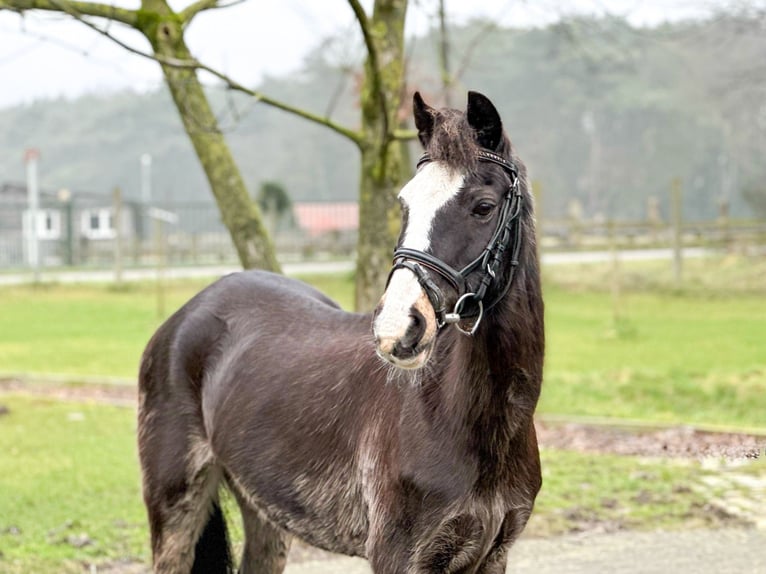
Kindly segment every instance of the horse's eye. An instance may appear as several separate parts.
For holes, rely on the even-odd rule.
[[[489,202],[483,201],[474,206],[472,214],[477,217],[485,217],[489,215],[494,209],[495,205]]]

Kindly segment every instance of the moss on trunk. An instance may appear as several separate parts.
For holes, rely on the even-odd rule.
[[[164,76],[187,133],[201,163],[222,217],[222,221],[229,231],[243,268],[260,268],[280,272],[272,242],[265,227],[257,205],[251,200],[237,165],[219,127],[195,70],[162,65]],[[139,28],[149,40],[156,55],[189,62],[193,59],[184,41],[182,24],[178,15],[173,13],[164,0],[143,0]]]
[[[361,95],[363,143],[362,147],[360,189],[360,230],[357,251],[356,295],[355,302],[357,310],[363,311],[372,309],[382,294],[391,261],[391,254],[399,233],[400,215],[396,197],[409,172],[408,167],[404,165],[405,156],[402,142],[393,139],[392,135],[399,122],[398,116],[403,88],[404,46],[403,33],[408,0],[376,0],[370,26],[379,64],[377,90],[370,58],[366,61],[365,78]]]

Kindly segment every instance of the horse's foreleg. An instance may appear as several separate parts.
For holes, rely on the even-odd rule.
[[[509,550],[518,537],[521,533],[529,517],[529,511],[525,510],[515,510],[506,514],[503,523],[490,551],[477,571],[477,574],[503,574],[506,570]]]
[[[241,497],[237,496],[243,519],[245,539],[240,570],[240,574],[281,574],[285,568],[291,540],[291,536],[283,530],[272,523],[260,512],[249,506]]]
[[[365,550],[368,561],[374,574],[398,574],[409,573],[409,565],[412,549],[411,523],[403,522],[403,516],[395,512],[388,512],[379,508],[377,512],[373,512],[370,517],[367,545]]]
[[[374,574],[399,574],[412,572],[409,568],[409,560],[410,552],[404,545],[396,544],[391,544],[392,540],[389,539],[388,543],[376,544],[372,549],[368,548],[368,553],[367,558]]]
[[[481,526],[475,518],[469,515],[459,515],[443,523],[437,531],[420,540],[410,538],[408,528],[396,527],[393,522],[384,530],[368,552],[368,558],[375,574],[456,574],[471,571],[475,568],[482,556],[481,535]]]

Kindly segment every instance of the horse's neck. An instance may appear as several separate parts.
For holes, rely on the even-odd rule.
[[[424,480],[439,483],[439,477],[428,476],[427,469],[441,469],[435,474],[452,477],[449,484],[441,484],[446,489],[468,490],[489,492],[499,484],[506,484],[514,471],[514,454],[525,451],[539,384],[528,376],[529,368],[514,350],[513,345],[523,333],[500,332],[500,328],[513,328],[513,322],[498,322],[489,315],[477,336],[467,337],[451,329],[440,334],[440,341],[429,366],[419,380],[420,384],[405,388],[401,409],[399,441],[401,450],[402,472],[418,475]]]
[[[446,368],[442,371],[440,384],[444,386],[444,406],[456,424],[469,429],[500,425],[516,428],[531,415],[539,395],[542,372],[543,337],[542,310],[539,299],[539,285],[523,285],[523,296],[512,299],[509,294],[485,319],[485,323],[475,337],[467,337],[456,332],[451,335],[449,355]]]
[[[511,357],[498,352],[497,343],[491,341],[489,335],[467,337],[456,332],[454,345],[442,383],[449,391],[448,398],[451,410],[462,413],[469,418],[480,415],[485,410],[494,395],[499,391],[498,386],[502,386],[503,379],[500,375],[505,372]],[[485,326],[487,332],[491,328],[490,324]]]

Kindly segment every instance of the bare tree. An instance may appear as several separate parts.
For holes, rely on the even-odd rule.
[[[356,306],[360,309],[370,309],[382,289],[388,266],[390,250],[398,233],[398,215],[395,197],[409,167],[403,165],[403,142],[414,135],[396,128],[404,81],[404,25],[408,0],[376,0],[370,16],[357,0],[347,0],[360,27],[367,53],[361,96],[361,127],[355,130],[340,125],[329,119],[292,106],[247,87],[225,74],[204,64],[193,57],[185,42],[185,31],[194,18],[203,12],[233,5],[222,0],[195,0],[180,11],[174,11],[165,0],[142,0],[139,10],[125,9],[101,3],[75,0],[0,0],[0,9],[21,12],[40,10],[66,14],[108,38],[131,52],[158,62],[186,131],[205,172],[224,222],[230,233],[243,267],[279,270],[272,243],[257,207],[251,199],[198,77],[198,71],[204,71],[219,79],[229,89],[247,94],[263,103],[322,125],[347,139],[359,149],[361,155],[360,216],[356,289]],[[152,51],[145,52],[115,37],[108,27],[114,23],[136,30],[148,40]]]

